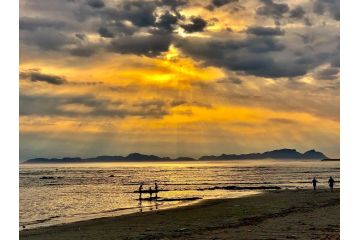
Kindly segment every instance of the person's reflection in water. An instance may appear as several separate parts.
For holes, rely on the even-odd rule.
[[[156,199],[155,204],[155,209],[158,210],[158,207],[159,205]]]
[[[143,212],[142,202],[142,198],[140,198],[138,204],[139,212],[143,213],[141,212]]]

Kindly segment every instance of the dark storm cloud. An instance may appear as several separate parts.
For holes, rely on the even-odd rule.
[[[40,28],[53,28],[60,29],[64,27],[65,27],[66,23],[61,21],[56,21],[48,19],[38,18],[24,17],[20,17],[19,22],[19,29],[22,30],[28,30],[32,31],[37,29]]]
[[[74,56],[81,57],[89,57],[96,53],[97,49],[97,46],[89,44],[87,45],[80,46],[82,45],[80,45],[76,47],[69,50],[69,53]]]
[[[261,1],[263,4],[264,5],[258,8],[257,8],[256,12],[258,15],[274,17],[275,18],[279,18],[283,16],[283,14],[287,13],[289,10],[289,6],[286,4],[278,4],[274,2],[271,0],[261,0]]]
[[[42,29],[37,31],[29,32],[24,32],[20,33],[20,41],[25,44],[30,45],[36,46],[41,49],[44,50],[59,50],[63,47],[68,44],[74,43],[74,39],[67,35],[61,32],[54,29]]]
[[[333,51],[331,62],[330,62],[332,67],[336,67],[339,68],[340,66],[340,43],[337,44],[337,45],[334,52]],[[338,38],[338,42],[339,42],[339,40]]]
[[[163,0],[159,1],[159,3],[160,7],[161,5],[165,5],[169,6],[173,9],[176,9],[178,7],[183,6],[187,4],[188,4],[189,0]]]
[[[155,10],[157,6],[154,2],[135,1],[133,2],[125,2],[123,6],[123,10],[121,12],[122,17],[130,21],[135,25],[141,27],[151,26],[154,25],[156,19],[154,15],[154,10]]]
[[[248,51],[256,53],[267,53],[275,51],[281,51],[286,47],[280,41],[272,37],[270,37],[265,35],[263,36],[253,37],[249,37],[246,39],[238,42],[237,44],[242,48],[246,48]]]
[[[298,6],[294,8],[295,9],[290,10],[289,15],[290,18],[299,19],[303,18],[306,12],[305,11],[301,6]]]
[[[101,37],[108,38],[113,38],[114,36],[114,34],[105,27],[101,27],[98,29],[98,33],[99,33]]]
[[[88,0],[87,2],[89,6],[93,7],[94,8],[102,8],[106,5],[105,4],[102,0]]]
[[[160,118],[168,114],[170,105],[164,101],[160,100],[145,100],[132,104],[126,104],[120,101],[113,101],[105,99],[100,99],[91,94],[77,96],[73,95],[60,95],[56,96],[42,95],[28,95],[20,94],[20,115],[23,116],[33,115],[42,116],[58,116],[81,117],[87,116],[98,117],[117,117],[122,118],[132,116],[147,118]],[[84,111],[73,109],[66,109],[67,106],[75,105],[80,107],[81,106],[85,107],[89,110]]]
[[[315,74],[315,78],[319,80],[333,80],[338,79],[339,75],[339,68],[327,68],[320,71]]]
[[[172,14],[168,11],[167,10],[164,14],[159,17],[159,22],[155,25],[158,27],[169,31],[173,31],[173,30],[175,26],[178,22],[178,17]]]
[[[90,95],[75,96],[75,95],[52,96],[46,95],[26,95],[20,94],[20,115],[28,115],[51,116],[73,116],[90,114],[81,112],[71,111],[65,111],[63,107],[70,104],[78,104],[86,107],[91,108],[91,115],[98,116],[104,115],[105,116],[112,115],[123,116],[125,112],[121,111],[111,111],[107,110],[109,104],[115,105],[119,105],[122,103],[118,103],[112,104],[110,101],[97,99],[94,96]]]
[[[192,17],[191,19],[191,23],[187,24],[184,24],[180,25],[187,33],[202,32],[207,25],[207,22],[203,19],[200,17]]]
[[[284,35],[284,31],[279,28],[265,27],[255,26],[247,29],[247,33],[260,36],[275,36]]]
[[[240,40],[213,40],[194,38],[190,40],[184,38],[176,43],[182,49],[184,53],[201,60],[207,65],[219,66],[229,70],[241,72],[262,77],[269,77],[273,78],[302,76],[319,65],[332,62],[337,56],[329,46],[327,42],[325,45],[326,49],[319,45],[312,45],[316,48],[303,48],[301,54],[297,57],[295,49],[287,48],[285,43],[279,38],[265,36],[258,36],[256,37],[250,37]]]
[[[157,0],[153,1],[121,1],[114,6],[109,3],[102,7],[96,8],[87,5],[92,1],[84,1],[72,3],[74,11],[89,21],[81,23],[87,28],[69,33],[68,27],[70,20],[64,25],[54,21],[37,20],[23,18],[20,27],[32,31],[20,31],[20,41],[25,44],[36,46],[42,50],[58,51],[80,57],[90,57],[100,49],[106,49],[112,52],[150,56],[155,57],[168,50],[170,45],[174,44],[190,56],[202,60],[208,65],[220,66],[233,71],[241,71],[259,76],[272,77],[291,77],[304,74],[314,67],[328,62],[334,67],[339,66],[339,46],[336,50],[331,47],[318,49],[316,45],[317,37],[316,30],[309,32],[298,30],[297,35],[303,36],[303,42],[296,44],[290,44],[293,33],[290,28],[276,28],[257,26],[250,27],[246,30],[247,35],[245,39],[229,37],[238,33],[215,35],[209,32],[211,38],[201,41],[195,38],[182,39],[176,33],[176,28],[182,28],[186,33],[203,32],[209,23],[200,16],[186,19],[179,11],[188,1]],[[306,19],[305,12],[302,6],[297,6],[290,10],[287,4],[269,0],[261,0],[261,6],[255,10],[258,15],[277,20],[285,16],[289,22]],[[334,0],[316,0],[314,6],[317,6],[316,13],[323,14],[333,12]],[[91,30],[103,38],[109,38],[109,41],[101,41],[95,44],[90,42],[85,35],[79,35],[79,32],[91,32]],[[219,7],[234,1],[226,0],[217,1],[213,0],[212,4]],[[306,36],[315,36],[305,40]],[[125,20],[129,21],[133,24],[128,24]]]
[[[112,40],[111,44],[108,49],[110,51],[126,54],[131,54],[151,56],[156,56],[168,50],[171,43],[171,35],[149,35],[147,36],[125,36],[117,38]]]
[[[55,85],[61,85],[67,83],[67,81],[65,77],[55,75],[45,74],[44,74],[37,70],[27,70],[29,71],[24,71],[20,72],[20,78],[26,79],[31,81],[34,82],[44,82]]]
[[[79,39],[83,41],[86,41],[87,39],[87,38],[86,34],[80,33],[76,33],[75,36]]]
[[[220,7],[227,4],[234,2],[238,2],[238,0],[212,0],[212,2],[213,6],[218,7]]]
[[[26,80],[34,82],[45,82],[49,84],[58,85],[62,85],[66,84],[68,85],[87,86],[96,86],[101,85],[104,83],[100,81],[84,82],[76,82],[70,81],[64,76],[49,74],[42,73],[40,69],[34,68],[35,69],[30,69],[21,71],[20,74],[20,80]]]
[[[313,7],[316,14],[321,15],[326,14],[324,13],[328,12],[332,18],[338,21],[340,20],[340,1],[338,0],[315,0]]]

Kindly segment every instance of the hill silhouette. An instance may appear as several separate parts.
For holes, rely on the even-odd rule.
[[[106,156],[106,155],[88,158],[73,157],[55,158],[37,158],[29,159],[23,163],[77,163],[100,162],[140,162],[147,161],[145,162],[160,161],[182,161],[205,160],[240,160],[263,159],[316,159],[320,160],[325,159],[329,159],[324,154],[313,149],[308,151],[304,153],[301,153],[294,149],[279,149],[277,150],[269,151],[261,153],[237,154],[223,154],[218,156],[212,155],[207,156],[203,156],[197,159],[189,157],[178,157],[174,159],[167,157],[161,157],[154,155],[149,155],[138,153],[131,153],[126,156]]]

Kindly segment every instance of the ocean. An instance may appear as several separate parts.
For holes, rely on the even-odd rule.
[[[162,162],[153,162],[149,163],[137,162],[73,164],[20,164],[20,229],[41,227],[89,219],[164,209],[193,203],[196,201],[172,201],[168,202],[138,201],[138,193],[134,193],[138,188],[140,183],[144,183],[144,191],[150,187],[154,188],[154,183],[157,182],[160,190],[165,190],[158,193],[160,199],[197,197],[205,199],[241,197],[262,192],[258,190],[228,190],[220,188],[231,186],[243,187],[278,186],[284,189],[311,188],[311,179],[315,176],[319,182],[318,189],[328,189],[327,181],[330,175],[336,180],[335,188],[340,186],[340,162],[324,162],[316,160],[239,160],[237,161],[212,161]],[[142,197],[148,197],[147,193]]]

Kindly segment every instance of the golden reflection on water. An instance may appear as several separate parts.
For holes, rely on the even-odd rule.
[[[238,197],[258,193],[254,191],[242,191],[218,189],[214,190],[207,190],[214,187],[235,186],[279,186],[283,188],[310,188],[310,181],[314,175],[320,181],[319,188],[324,188],[328,177],[333,176],[337,182],[337,188],[340,184],[339,162],[302,161],[294,160],[281,161],[275,160],[257,160],[253,161],[217,161],[155,162],[108,163],[20,165],[20,224],[25,224],[27,228],[50,225],[98,217],[119,215],[134,212],[155,210],[194,203],[177,201],[170,202],[138,201],[138,194],[133,192],[138,189],[140,183],[144,182],[144,191],[150,187],[154,188],[154,183],[158,182],[160,190],[166,190],[158,193],[159,198],[182,198],[199,197],[204,199]],[[150,197],[146,193],[143,197]]]

